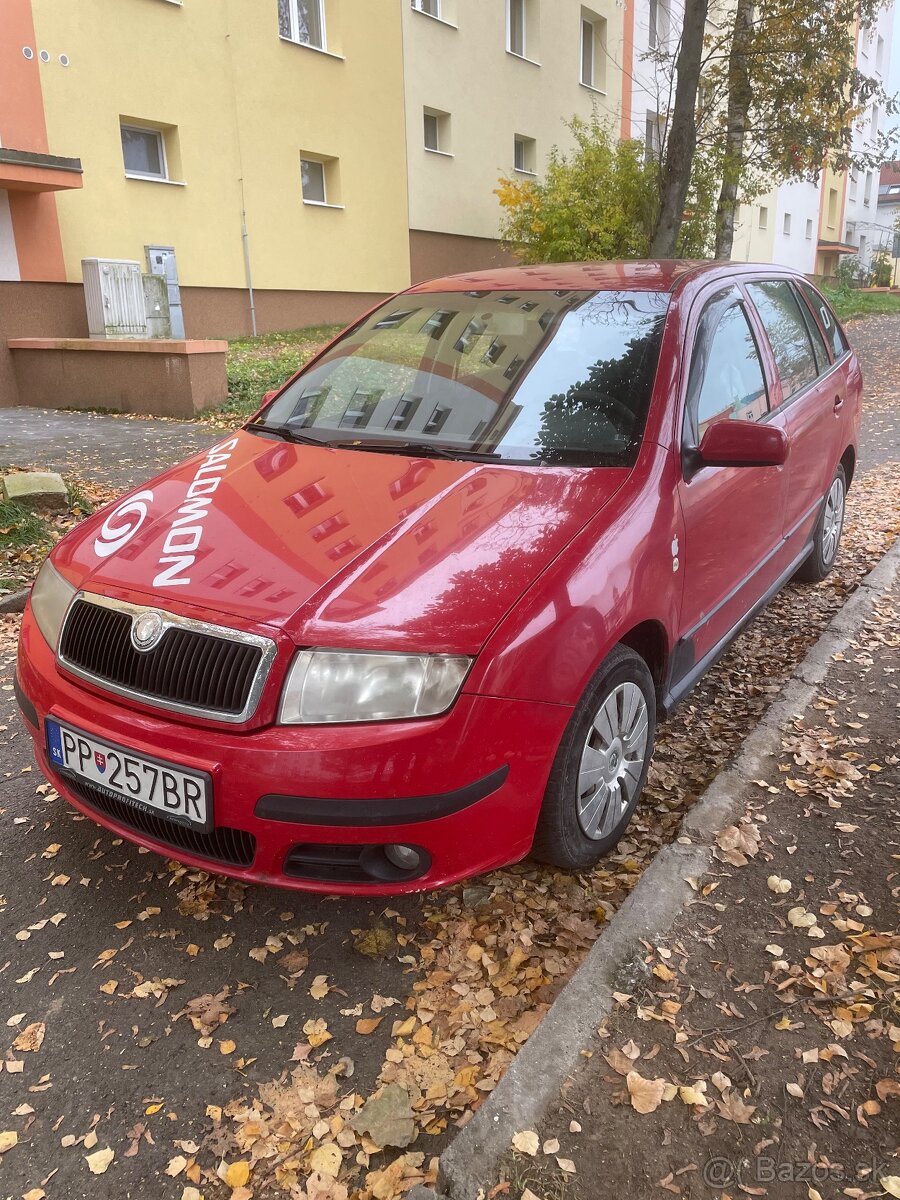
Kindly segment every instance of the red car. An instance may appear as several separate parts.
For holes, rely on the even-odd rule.
[[[37,579],[23,620],[16,687],[41,769],[68,802],[120,836],[193,865],[255,881],[319,891],[378,894],[428,889],[516,861],[527,854],[569,869],[589,868],[622,837],[645,782],[657,725],[762,606],[792,577],[821,581],[834,562],[855,461],[861,390],[860,366],[827,303],[804,278],[776,266],[630,262],[527,267],[456,276],[420,284],[392,298],[352,325],[274,395],[243,429],[84,521],[57,545]]]

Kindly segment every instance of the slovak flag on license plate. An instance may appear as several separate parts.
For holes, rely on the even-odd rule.
[[[101,774],[106,772],[106,755],[98,751],[94,752],[95,763],[98,770]]]

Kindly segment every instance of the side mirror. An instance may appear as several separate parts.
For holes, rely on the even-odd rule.
[[[780,466],[786,461],[788,444],[786,436],[782,430],[772,425],[740,420],[720,420],[708,427],[702,438],[697,454],[700,466],[729,466],[733,467]]]
[[[262,401],[262,405],[268,404],[268,402],[274,398],[277,393],[279,389],[278,388],[267,391],[264,395]]]

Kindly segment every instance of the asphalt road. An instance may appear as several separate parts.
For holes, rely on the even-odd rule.
[[[17,1131],[19,1143],[0,1157],[0,1197],[17,1200],[30,1189],[43,1188],[50,1199],[80,1197],[180,1198],[185,1180],[165,1177],[168,1160],[207,1133],[206,1107],[251,1094],[257,1082],[274,1079],[290,1061],[306,1022],[323,1018],[339,1046],[357,1046],[353,1069],[357,1092],[370,1094],[390,1041],[391,1019],[366,1039],[353,1034],[358,1015],[372,1016],[372,997],[395,997],[403,1005],[409,993],[414,960],[394,938],[417,930],[421,906],[415,899],[389,903],[320,899],[268,888],[248,888],[217,880],[209,884],[112,837],[45,794],[11,695],[15,617],[0,620],[0,1059],[15,1065],[0,1072],[0,1132]],[[124,488],[213,440],[208,429],[171,422],[149,422],[24,410],[0,410],[0,460],[13,461],[9,443],[15,442],[16,461],[49,466]],[[850,330],[861,351],[874,399],[864,425],[861,470],[897,458],[900,434],[893,396],[900,318],[873,318]],[[187,1017],[174,1018],[191,999],[227,989],[223,1002],[234,1010],[205,1047]],[[373,959],[354,949],[355,932],[377,924],[389,931],[385,958]],[[14,1039],[32,1022],[45,1025],[45,1041],[37,1051],[14,1050]],[[91,1175],[85,1156],[109,1145],[117,1158],[105,1177]],[[318,975],[333,989],[315,1000],[309,988]]]

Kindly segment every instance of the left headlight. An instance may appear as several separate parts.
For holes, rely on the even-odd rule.
[[[472,662],[469,657],[442,655],[405,655],[376,652],[337,651],[316,649],[299,652],[291,666],[281,699],[279,722],[283,724],[305,724],[367,722],[438,715],[448,709],[457,696]]]
[[[49,561],[45,561],[39,572],[32,589],[30,601],[33,614],[39,629],[50,646],[56,650],[63,619],[70,603],[78,589],[69,584],[55,569]]]

